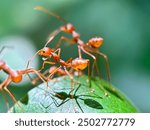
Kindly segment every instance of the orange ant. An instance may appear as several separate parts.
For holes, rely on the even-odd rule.
[[[51,42],[56,35],[58,35],[58,33],[63,32],[68,33],[72,35],[72,39],[69,39],[63,36],[61,36],[61,37],[56,45],[56,48],[58,48],[64,39],[64,41],[66,41],[71,44],[77,44],[78,48],[79,58],[82,58],[81,54],[81,50],[88,55],[94,59],[94,63],[92,67],[92,74],[94,69],[94,64],[98,73],[98,75],[100,75],[98,67],[96,62],[96,58],[93,54],[102,56],[105,59],[106,63],[106,67],[108,79],[109,83],[110,81],[110,72],[109,68],[108,59],[106,55],[98,50],[100,46],[101,46],[103,42],[103,38],[99,37],[91,38],[86,44],[80,39],[80,35],[75,31],[75,27],[71,24],[66,22],[67,21],[58,15],[52,12],[51,12],[43,7],[39,6],[38,6],[34,8],[37,10],[42,11],[46,13],[51,16],[53,16],[62,21],[65,25],[60,27],[60,28],[57,29],[49,35],[49,38],[46,44],[45,43],[45,47]]]
[[[1,90],[3,94],[3,91],[6,91],[14,102],[14,103],[18,104],[19,108],[20,106],[17,102],[17,101],[14,96],[10,91],[8,88],[8,86],[11,82],[16,83],[20,83],[22,80],[22,76],[25,74],[32,73],[36,73],[39,78],[44,82],[45,82],[45,81],[39,72],[32,68],[30,68],[22,70],[15,70],[10,68],[5,62],[6,61],[0,60],[0,70],[3,70],[7,75],[8,73],[8,77],[0,84],[0,92]],[[6,102],[7,107],[9,108],[7,100],[5,100]]]
[[[60,60],[60,56],[61,48],[56,49],[55,51],[52,49],[48,47],[45,47],[41,49],[28,61],[27,67],[28,69],[29,64],[32,60],[37,54],[43,56],[44,58],[43,57],[44,63],[43,61],[42,67],[39,71],[43,70],[45,65],[45,64],[49,64],[51,65],[59,63],[60,65],[61,66],[54,68],[56,69],[53,69],[47,78],[47,85],[48,87],[48,82],[52,77],[53,75],[59,71],[63,67],[65,74],[66,74],[70,77],[71,81],[72,84],[73,82],[73,77],[68,70],[68,68],[71,68],[77,71],[81,71],[88,67],[88,69],[89,70],[89,60],[88,59],[78,58],[73,59],[71,58],[66,61],[65,61],[61,59]],[[49,59],[52,57],[54,61],[54,62],[49,61]],[[89,71],[88,71],[89,79],[90,82],[90,71]]]

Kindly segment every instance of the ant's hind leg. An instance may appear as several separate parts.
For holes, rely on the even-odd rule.
[[[96,72],[98,77],[101,79],[100,71],[98,67],[97,59],[98,55],[96,55],[96,60],[94,60],[92,67],[92,72],[91,73],[93,74],[91,74],[93,78],[94,74],[94,70],[96,67]],[[94,67],[95,67],[95,68],[94,69]]]
[[[6,104],[7,108],[8,111],[10,108],[8,101],[5,94],[3,90],[3,86],[5,86],[5,84],[6,84],[8,79],[5,79],[0,85],[0,90],[2,93],[2,95]]]
[[[89,88],[91,88],[91,77],[90,66],[90,62],[88,60],[88,78]]]
[[[3,97],[6,104],[6,105],[8,112],[10,108],[9,103],[3,90],[1,90],[2,94]]]
[[[14,102],[14,103],[18,105],[18,108],[19,106],[24,113],[24,110],[23,109],[17,101],[13,94],[7,89],[9,88],[7,88],[11,81],[12,80],[8,78],[6,81],[6,83],[3,89],[6,91]]]
[[[108,77],[107,76],[109,83],[110,81],[110,73],[108,60],[107,55],[106,55],[103,53],[99,52],[99,56],[100,55],[105,59],[106,65],[107,75]]]
[[[67,75],[70,77],[71,83],[72,89],[73,87],[73,82],[74,84],[73,77],[69,72],[65,66],[64,65],[64,69]]]

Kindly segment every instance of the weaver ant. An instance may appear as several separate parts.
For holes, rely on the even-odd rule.
[[[100,46],[101,46],[103,42],[103,38],[99,37],[92,38],[85,44],[80,38],[80,34],[75,31],[75,27],[70,23],[69,23],[64,19],[60,16],[52,12],[51,12],[43,7],[42,6],[38,6],[34,8],[37,10],[42,11],[48,14],[48,15],[56,17],[57,19],[62,21],[64,24],[64,26],[62,26],[57,29],[49,35],[49,38],[46,44],[45,43],[45,47],[51,42],[56,35],[58,35],[58,33],[63,32],[68,33],[72,35],[72,39],[69,39],[63,36],[61,36],[61,37],[56,45],[56,48],[58,48],[62,42],[62,41],[66,41],[68,43],[73,44],[77,44],[78,48],[79,58],[83,57],[81,55],[81,50],[86,54],[93,58],[94,59],[94,63],[92,68],[92,72],[93,74],[94,64],[97,70],[99,76],[99,71],[96,61],[96,56],[93,55],[93,54],[102,56],[105,60],[106,61],[106,65],[108,80],[110,83],[110,72],[109,68],[108,59],[106,55],[98,50]]]
[[[43,107],[47,109],[54,103],[56,107],[60,107],[61,106],[70,100],[74,99],[78,107],[82,113],[84,113],[83,109],[81,107],[79,102],[78,101],[79,99],[83,101],[84,105],[85,105],[91,108],[96,109],[103,109],[103,106],[97,101],[91,98],[97,98],[102,99],[102,97],[96,95],[95,97],[94,95],[92,96],[93,95],[81,94],[77,95],[76,93],[78,92],[80,87],[81,87],[81,84],[79,84],[79,85],[76,89],[72,95],[71,93],[73,92],[71,91],[68,93],[67,93],[63,91],[59,92],[55,92],[54,94],[49,93],[51,98],[52,98],[53,102],[49,105],[45,107],[41,102],[41,104]],[[57,100],[58,99],[62,101],[59,104]],[[83,98],[86,97],[88,98]],[[77,112],[76,110],[75,112]]]
[[[45,47],[41,49],[36,53],[35,54],[28,62],[27,67],[28,69],[29,64],[35,56],[36,54],[37,56],[37,54],[45,57],[43,59],[44,61],[42,65],[42,67],[39,71],[43,70],[46,63],[47,64],[53,65],[58,63],[59,65],[59,67],[57,67],[54,69],[53,70],[46,79],[47,79],[47,85],[48,87],[48,82],[52,77],[55,73],[57,73],[62,67],[64,70],[65,74],[66,74],[70,77],[71,81],[72,84],[73,82],[73,77],[68,70],[68,68],[69,68],[73,69],[77,71],[81,71],[88,67],[89,82],[89,86],[91,85],[90,82],[90,77],[89,64],[89,60],[87,59],[80,58],[76,58],[74,59],[70,58],[66,61],[65,61],[61,59],[60,60],[60,56],[61,48],[59,48],[55,50],[52,49],[48,47]],[[53,58],[54,62],[50,61],[51,58]]]
[[[23,75],[26,74],[31,73],[35,73],[44,83],[45,81],[39,72],[32,68],[30,68],[22,70],[15,70],[9,67],[5,62],[6,61],[0,60],[0,70],[4,71],[7,75],[8,73],[8,77],[0,84],[0,92],[1,90],[3,94],[3,91],[6,91],[14,102],[14,103],[18,104],[19,108],[20,106],[17,102],[17,101],[14,96],[10,91],[8,88],[8,86],[11,82],[16,83],[20,83],[22,80]],[[7,101],[5,97],[5,95],[3,95],[6,102],[7,107],[9,108],[8,102]],[[0,52],[2,52],[1,50]]]

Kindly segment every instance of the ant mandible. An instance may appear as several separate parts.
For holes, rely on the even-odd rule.
[[[16,83],[20,83],[22,80],[23,75],[26,74],[31,73],[35,73],[44,83],[45,81],[39,72],[32,68],[30,68],[22,70],[15,70],[11,68],[7,65],[5,61],[1,60],[0,61],[0,70],[3,70],[7,75],[8,73],[8,77],[0,84],[0,92],[1,90],[3,94],[3,91],[6,91],[14,102],[14,103],[18,104],[19,108],[20,106],[17,101],[13,94],[12,94],[8,88],[8,86],[11,82]],[[7,107],[9,108],[7,101],[8,100],[5,100],[6,102]],[[4,50],[3,47],[1,50]],[[6,48],[5,46],[4,48]],[[3,51],[0,51],[1,52]]]
[[[58,15],[52,12],[51,12],[43,7],[42,6],[38,6],[34,8],[37,10],[42,11],[46,13],[51,16],[53,16],[62,21],[65,25],[60,27],[61,28],[56,29],[55,31],[51,33],[47,42],[45,45],[45,47],[50,43],[57,34],[61,32],[70,33],[72,35],[72,39],[69,39],[63,36],[61,36],[61,37],[56,45],[56,48],[59,47],[63,40],[66,41],[71,44],[77,44],[78,48],[79,58],[82,58],[81,54],[81,50],[88,55],[94,59],[94,63],[92,67],[92,74],[94,69],[94,64],[97,70],[99,76],[99,70],[96,62],[96,58],[93,54],[102,56],[105,60],[106,64],[106,68],[107,72],[108,80],[110,83],[110,72],[109,68],[108,59],[106,55],[98,50],[100,46],[101,46],[103,42],[103,38],[99,37],[91,38],[86,44],[80,39],[80,35],[75,31],[75,27],[71,24],[69,23],[64,19]]]

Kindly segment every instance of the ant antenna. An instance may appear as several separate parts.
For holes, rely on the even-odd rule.
[[[0,54],[7,48],[11,48],[11,49],[15,47],[11,46],[5,46],[7,45],[3,46],[2,47],[0,50]]]
[[[57,14],[52,12],[41,6],[37,6],[33,9],[44,12],[45,13],[58,19],[59,20],[60,20],[65,24],[67,24],[67,21],[63,18]]]
[[[40,50],[38,51],[34,54],[35,55],[31,57],[29,61],[28,59],[28,62],[26,68],[28,68],[30,63],[35,57],[39,52]]]

